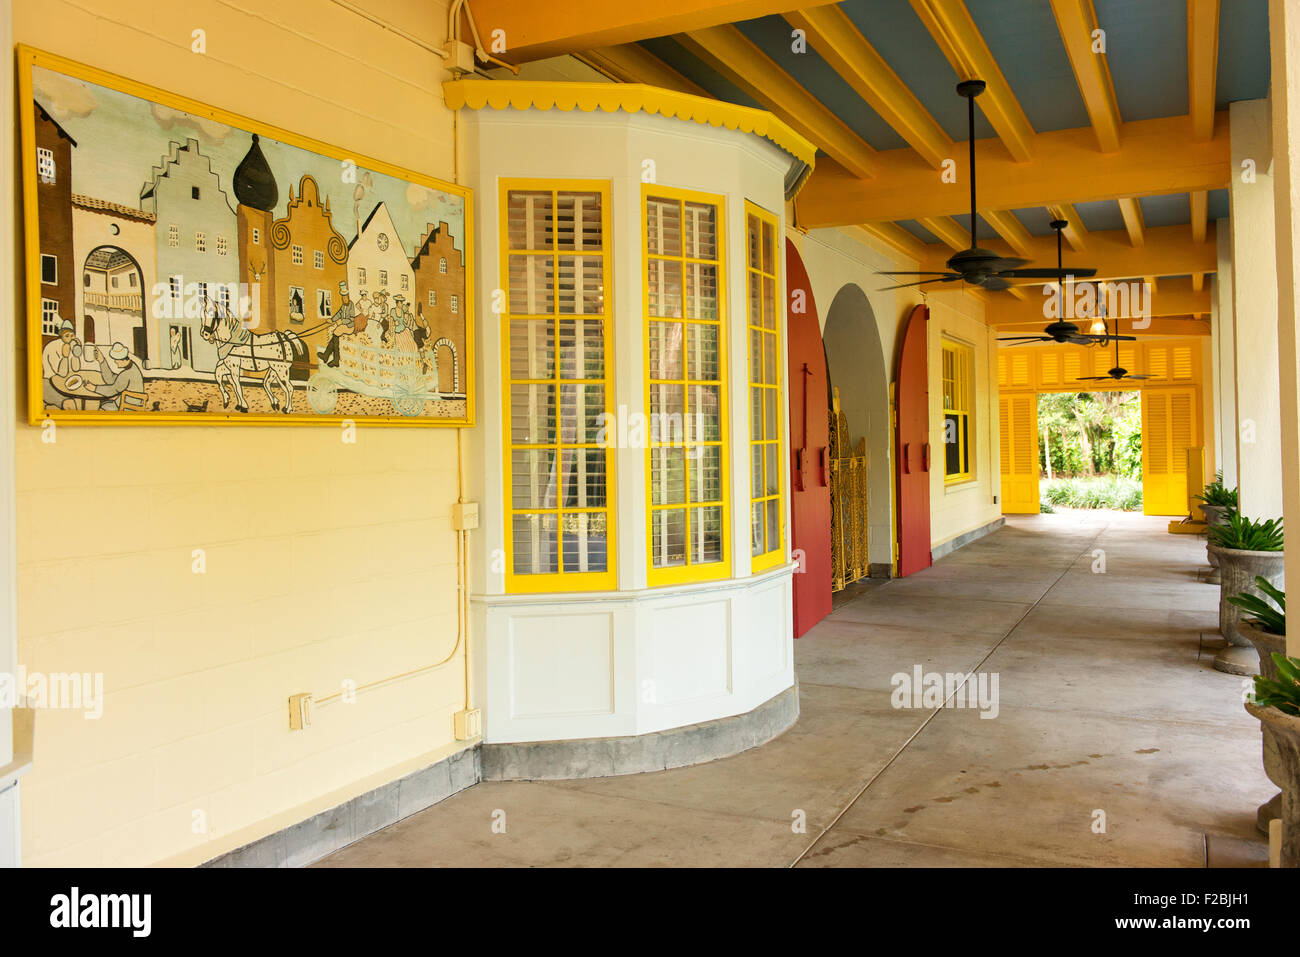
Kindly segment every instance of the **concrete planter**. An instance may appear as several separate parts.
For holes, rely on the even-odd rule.
[[[1281,866],[1286,867],[1300,867],[1300,718],[1288,715],[1272,707],[1264,708],[1249,700],[1245,702],[1245,709],[1260,721],[1264,738],[1263,758],[1265,771],[1270,780],[1282,790],[1281,800],[1277,815],[1282,821]]]
[[[1244,611],[1226,599],[1231,596],[1243,593],[1262,595],[1253,582],[1257,576],[1261,576],[1278,588],[1284,588],[1284,552],[1258,551],[1227,549],[1214,545],[1209,545],[1210,553],[1217,557],[1222,577],[1219,620],[1221,635],[1232,645],[1249,648],[1252,643],[1238,631]]]
[[[1212,505],[1200,504],[1199,507],[1203,514],[1206,523],[1208,527],[1226,524],[1228,507]],[[1210,566],[1217,570],[1205,578],[1207,583],[1216,584],[1220,583],[1217,558],[1212,551],[1207,541],[1207,559]]]
[[[1273,652],[1285,653],[1285,636],[1266,631],[1255,626],[1242,622],[1238,627],[1240,632],[1252,642],[1259,657],[1259,669],[1257,673],[1271,680],[1277,680],[1278,676],[1277,670],[1271,656]],[[1260,805],[1257,811],[1257,829],[1267,836],[1270,821],[1281,816],[1281,805],[1283,796],[1281,791],[1268,801]],[[1265,732],[1263,744],[1265,766],[1276,759],[1270,756],[1270,751],[1276,748],[1271,734]]]

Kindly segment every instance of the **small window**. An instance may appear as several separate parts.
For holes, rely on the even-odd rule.
[[[58,280],[57,275],[57,257],[49,254],[41,254],[41,280],[43,284],[57,284]]]
[[[195,248],[197,252],[206,252],[206,234],[200,231],[195,233]]]
[[[179,227],[174,224],[168,226],[168,244],[170,248],[179,248]]]
[[[294,243],[291,250],[291,257],[293,265],[303,265],[303,246]]]
[[[325,260],[323,251],[319,250],[315,250],[313,254],[313,260],[314,268],[320,270],[324,270]]]
[[[362,267],[358,267],[357,272],[357,280],[358,286],[365,287],[367,280],[367,274],[366,269]]]
[[[196,186],[191,186],[191,195],[192,199],[196,200],[200,200],[200,187]]]
[[[217,254],[223,256],[227,255],[227,241],[225,236],[218,236],[216,243],[216,248]]]
[[[260,230],[257,228],[252,228],[252,242],[255,244],[260,244]]]
[[[46,148],[37,147],[38,173],[41,182],[48,184],[56,183],[56,166],[53,152]]]
[[[137,273],[133,272],[129,274],[129,286],[135,289],[138,285],[138,278]]]
[[[952,483],[970,480],[973,475],[970,451],[973,444],[973,348],[945,340],[942,346],[942,375],[944,428],[945,482]]]
[[[388,274],[386,270],[379,270],[379,283],[381,287],[387,287],[388,283]]]
[[[110,283],[112,288],[116,289],[119,285],[119,277],[115,275],[110,278]]]
[[[88,272],[83,274],[83,286],[88,289],[91,285],[91,274]]]
[[[448,271],[448,264],[447,259],[444,257],[440,259],[439,266],[439,272],[442,274],[446,274]]]
[[[437,303],[437,295],[436,290],[430,290],[428,296],[428,303],[430,307],[436,307]]]
[[[400,278],[400,287],[402,291],[409,291],[409,274],[403,273]]]
[[[42,335],[58,336],[60,332],[61,321],[58,311],[58,301],[44,298],[41,300],[42,312]]]
[[[332,293],[328,290],[318,290],[318,315],[321,317],[329,317],[332,313]]]
[[[777,221],[773,215],[750,203],[746,203],[746,275],[749,372],[751,571],[760,571],[772,567],[783,559],[782,475],[789,466],[782,451],[780,322],[777,291],[779,262],[776,252]]]
[[[457,295],[452,295],[449,300],[449,306],[451,314],[457,314],[459,310],[458,307],[459,301]]]

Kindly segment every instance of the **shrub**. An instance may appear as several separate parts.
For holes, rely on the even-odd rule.
[[[1227,489],[1224,484],[1222,471],[1218,471],[1214,481],[1206,485],[1202,494],[1194,496],[1205,504],[1212,506],[1224,506],[1234,509],[1238,507],[1238,488]]]
[[[1265,707],[1273,707],[1291,716],[1300,716],[1300,659],[1288,657],[1282,654],[1274,652],[1272,658],[1277,668],[1279,677],[1277,681],[1269,680],[1257,674],[1254,678],[1254,696],[1256,704]]]
[[[1140,510],[1142,506],[1142,493],[1140,481],[1120,476],[1102,476],[1093,478],[1064,478],[1042,482],[1041,499],[1049,505],[1083,509],[1108,509],[1130,511]]]
[[[1283,519],[1253,520],[1234,511],[1227,514],[1227,524],[1209,527],[1209,538],[1211,543],[1221,548],[1237,550],[1262,551],[1284,551]]]
[[[1253,617],[1244,618],[1246,622],[1268,632],[1278,635],[1285,635],[1285,592],[1277,588],[1262,576],[1256,576],[1255,583],[1265,597],[1247,593],[1242,593],[1227,597],[1229,602],[1243,609]],[[1272,605],[1265,598],[1272,599]]]

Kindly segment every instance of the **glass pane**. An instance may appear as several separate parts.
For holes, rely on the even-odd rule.
[[[696,263],[687,263],[687,317],[692,318],[713,321],[718,319],[718,297],[717,266],[707,265]]]
[[[553,450],[543,449],[516,449],[511,452],[511,500],[513,508],[553,508],[557,506],[557,476],[555,472],[555,455]]]
[[[607,503],[605,464],[607,452],[603,449],[564,449],[561,453],[563,507],[568,508],[603,508]]]
[[[559,339],[558,344],[560,377],[566,379],[580,378],[589,379],[603,379],[605,375],[604,354],[604,322],[599,319],[563,319],[558,322]]]
[[[687,436],[684,419],[684,401],[685,387],[677,385],[652,384],[650,388],[651,406],[651,416],[649,440],[654,443],[681,444]]]
[[[765,468],[766,481],[765,494],[774,495],[779,492],[780,472],[782,465],[780,459],[778,443],[766,443],[765,447],[766,469]]]
[[[607,534],[605,513],[565,513],[561,520],[563,535],[563,568],[565,572],[597,572],[607,570]]]
[[[651,503],[656,504],[677,504],[685,502],[685,450],[680,448],[658,448],[650,450],[651,468]]]
[[[719,505],[691,509],[690,524],[691,545],[690,549],[691,563],[709,563],[722,561],[722,509]]]
[[[561,400],[560,441],[565,444],[594,444],[609,436],[599,435],[605,422],[601,417],[605,411],[604,385],[565,385],[561,387]]]
[[[655,568],[680,566],[685,564],[686,513],[684,509],[664,509],[653,511],[651,516],[652,536],[652,561]]]
[[[752,440],[758,440],[764,438],[764,422],[763,401],[766,390],[760,387],[751,387],[751,420],[750,427]]]
[[[682,318],[682,279],[680,262],[651,259],[648,263],[648,310],[650,315],[655,317]]]
[[[556,543],[556,514],[514,514],[512,520],[513,550],[512,554],[513,570],[515,574],[542,574],[553,573],[558,570]]]
[[[683,327],[681,323],[651,322],[649,326],[649,375],[651,379],[661,379],[679,380],[683,378],[682,352],[683,348]]]
[[[959,474],[964,471],[961,466],[961,448],[959,443],[960,427],[957,415],[950,414],[945,416],[945,475]]]
[[[510,311],[512,315],[546,315],[554,312],[553,259],[547,255],[511,255],[509,259]]]
[[[716,326],[691,323],[687,325],[688,355],[688,378],[692,380],[716,381],[720,378],[719,367],[718,329]]]
[[[763,290],[763,324],[766,328],[775,329],[775,280],[765,277],[762,282]]]
[[[597,315],[604,313],[603,257],[596,255],[581,256],[560,256],[558,262],[559,313],[566,314]]]
[[[693,441],[716,441],[720,439],[720,390],[718,386],[702,385],[691,385],[691,390],[689,414],[686,421],[688,438]]]
[[[749,376],[751,382],[762,382],[763,332],[751,329],[749,333],[749,347],[750,367]]]
[[[766,550],[764,546],[764,502],[754,502],[751,506],[751,555],[755,556],[763,554]]]
[[[689,449],[688,454],[690,477],[690,499],[694,502],[716,502],[722,499],[721,459],[721,450],[719,446],[697,446]]]
[[[549,444],[555,442],[555,429],[554,386],[542,384],[512,384],[510,388],[511,400],[511,444]]]
[[[537,250],[552,248],[552,196],[550,192],[524,191],[510,191],[507,199],[509,248]]]
[[[600,250],[602,246],[601,195],[597,193],[577,192],[561,192],[558,196],[557,228],[558,232],[558,247],[563,250]]]
[[[776,271],[774,263],[774,230],[770,223],[764,222],[762,226],[762,268],[764,272],[774,275]]]
[[[763,382],[770,385],[777,385],[777,344],[776,335],[769,333],[763,333],[764,357]]]
[[[761,268],[762,258],[760,248],[760,223],[757,217],[751,214],[747,216],[747,259],[749,267],[755,269]]]
[[[548,379],[553,377],[554,370],[553,339],[554,326],[552,320],[512,320],[509,324],[510,378],[515,379]]]
[[[764,389],[765,421],[765,437],[771,439],[779,437],[777,418],[777,404],[778,394],[776,389]]]
[[[651,255],[681,256],[681,213],[679,201],[649,197],[647,201],[647,250]]]
[[[684,254],[687,258],[711,260],[717,260],[716,221],[716,209],[713,205],[687,202],[685,206],[684,241]]]
[[[758,498],[763,496],[764,480],[764,460],[762,443],[753,443],[751,447],[751,488],[750,492],[751,498]]]
[[[773,499],[766,502],[767,522],[767,552],[778,547],[780,541],[779,526],[780,517],[779,500]]]

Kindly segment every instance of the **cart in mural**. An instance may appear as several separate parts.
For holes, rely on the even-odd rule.
[[[400,414],[411,417],[421,414],[427,401],[441,399],[442,395],[437,389],[436,369],[425,371],[424,361],[419,353],[393,348],[378,347],[360,342],[353,336],[341,337],[338,368],[323,366],[309,378],[307,385],[307,399],[313,410],[320,414],[332,414],[337,404],[339,390],[344,389],[365,396],[389,399]]]

